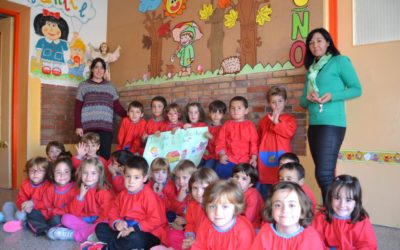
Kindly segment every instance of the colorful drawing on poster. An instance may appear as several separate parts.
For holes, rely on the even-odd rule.
[[[400,165],[400,152],[376,152],[372,151],[350,150],[341,150],[338,156],[338,160],[344,161],[365,162],[373,162],[397,165]]]
[[[183,22],[177,24],[172,30],[172,34],[174,41],[179,43],[181,47],[171,58],[171,62],[174,62],[175,55],[179,58],[179,62],[181,67],[181,69],[178,74],[180,77],[185,76],[189,76],[191,73],[191,66],[195,59],[194,49],[192,44],[203,36],[203,34],[200,30],[198,25],[193,21]]]
[[[164,4],[163,8],[164,10],[164,15],[167,16],[176,17],[176,15],[182,15],[184,10],[186,9],[186,0],[163,0]]]
[[[155,10],[160,6],[161,2],[161,0],[140,0],[139,9],[140,12],[143,13],[148,12],[146,11],[151,11]]]
[[[171,169],[172,170],[180,160],[187,159],[193,161],[195,165],[198,165],[200,162],[207,145],[208,139],[204,135],[208,130],[207,126],[202,128],[180,129],[173,135],[169,132],[165,132],[161,133],[160,138],[153,135],[148,137],[145,150],[144,151],[143,156],[147,161],[150,165],[153,160],[158,157],[165,157],[169,161]]]

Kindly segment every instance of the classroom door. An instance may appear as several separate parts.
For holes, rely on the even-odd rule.
[[[12,165],[11,156],[11,119],[12,97],[12,77],[13,67],[12,69],[13,61],[13,25],[14,21],[13,17],[8,17],[0,19],[0,82],[1,80],[0,89],[0,188],[11,188],[11,174]]]

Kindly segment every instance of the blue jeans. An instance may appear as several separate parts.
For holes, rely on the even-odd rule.
[[[233,163],[228,161],[228,163],[227,164],[223,164],[220,162],[219,161],[215,167],[215,171],[221,180],[222,179],[230,179],[228,178],[232,177],[232,169],[237,165]]]
[[[334,180],[337,161],[338,154],[345,135],[346,127],[333,126],[327,125],[310,125],[308,129],[308,140],[312,157],[315,165],[315,176],[322,193],[322,196],[325,204],[325,198],[329,187]]]
[[[212,158],[207,160],[202,159],[199,165],[199,167],[203,167],[210,168],[214,170],[215,170],[216,165],[220,162],[217,161],[219,160],[213,159]]]

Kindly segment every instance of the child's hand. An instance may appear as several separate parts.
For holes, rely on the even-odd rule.
[[[275,124],[278,124],[279,122],[279,117],[281,113],[281,111],[275,110],[274,110],[271,116],[271,114],[268,114],[268,118]]]
[[[219,157],[219,161],[223,164],[227,164],[229,159],[228,160],[228,156],[225,154],[220,154]]]
[[[179,127],[175,127],[177,128],[173,128],[171,131],[171,133],[173,136],[176,132],[176,131],[180,129]]]
[[[121,232],[122,231],[127,230],[128,228],[127,222],[125,221],[118,221],[117,223],[116,221],[115,228],[116,230]]]
[[[83,183],[82,183],[80,188],[80,192],[79,199],[82,200],[83,200],[85,196],[89,189],[89,187]]]
[[[161,133],[160,131],[157,131],[153,134],[157,137],[160,137]]]
[[[142,136],[142,142],[145,142],[147,139],[149,135],[146,133],[145,132]]]
[[[185,130],[192,127],[193,126],[189,123],[185,123],[187,124],[184,124],[183,129],[185,129]]]
[[[34,204],[32,200],[27,200],[29,201],[25,201],[24,204],[23,202],[21,206],[22,210],[26,212],[26,213],[30,213],[33,209],[34,208]]]
[[[177,198],[177,200],[181,202],[186,198],[187,194],[189,191],[187,187],[183,188],[182,187],[179,191]]]
[[[163,192],[162,191],[164,186],[162,185],[164,184],[158,183],[155,182],[153,186],[153,188],[154,192],[159,193]]]
[[[204,135],[207,139],[212,140],[213,139],[213,135],[209,132],[208,131],[204,133]]]
[[[78,158],[82,159],[87,153],[87,148],[84,142],[80,142],[74,147],[76,147]]]
[[[118,240],[119,238],[128,236],[130,233],[135,231],[133,227],[129,227],[128,229],[120,231],[120,232],[117,237]]]
[[[192,236],[189,237],[183,240],[182,249],[187,249],[191,247],[195,240]]]
[[[249,162],[250,166],[251,164],[254,168],[257,167],[257,156],[256,155],[252,155],[250,160]]]
[[[108,165],[108,170],[109,172],[113,177],[117,175],[118,168],[115,164],[111,163]]]

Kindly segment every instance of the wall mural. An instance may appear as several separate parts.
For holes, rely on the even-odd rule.
[[[292,24],[290,39],[294,41],[288,52],[289,60],[282,62],[260,62],[257,58],[257,49],[263,45],[262,39],[258,34],[258,27],[262,27],[274,21],[273,8],[268,0],[211,0],[203,4],[197,12],[200,22],[192,20],[184,20],[180,15],[188,9],[186,1],[168,0],[141,0],[138,11],[144,14],[144,24],[147,31],[142,40],[143,48],[150,50],[150,58],[147,72],[143,73],[142,79],[133,79],[127,82],[127,86],[132,86],[146,84],[157,84],[172,81],[185,81],[213,77],[226,74],[246,74],[291,69],[302,67],[305,53],[305,45],[304,40],[308,34],[310,21],[308,7],[308,0],[293,0],[291,12]],[[231,55],[223,55],[224,38],[236,25],[239,29],[240,36],[236,53]],[[193,43],[206,43],[209,51],[211,67],[206,69],[201,63],[196,63],[196,55]],[[170,60],[166,62],[162,60],[163,48],[163,40],[171,38],[177,43],[177,51],[172,51]],[[202,29],[207,26],[210,30],[207,36],[203,36]]]
[[[54,1],[50,0],[12,0],[14,2],[31,7],[30,64],[30,72],[32,77],[40,78],[43,83],[49,84],[73,86],[77,86],[79,82],[86,78],[89,70],[88,67],[92,59],[98,56],[107,57],[109,62],[115,61],[119,54],[119,47],[116,53],[102,53],[100,44],[105,41],[106,35],[106,29],[93,28],[95,27],[107,27],[107,0],[84,0],[64,1],[58,0]]]

